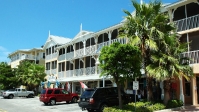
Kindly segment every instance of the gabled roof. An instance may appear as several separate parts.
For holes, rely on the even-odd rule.
[[[67,43],[71,41],[71,39],[70,38],[60,37],[62,36],[49,35],[48,39],[47,39],[46,43],[45,43],[43,48],[45,48],[48,43],[52,41],[56,43],[58,45],[62,45]]]
[[[85,35],[93,33],[93,32],[82,30],[73,38],[76,39],[82,37],[84,35]]]

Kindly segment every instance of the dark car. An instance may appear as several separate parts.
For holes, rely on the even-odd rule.
[[[70,93],[70,92],[64,89],[58,88],[55,88],[51,89],[44,89],[41,91],[40,98],[39,98],[41,102],[42,102],[46,105],[48,105],[50,103],[51,105],[55,105],[57,101],[58,102],[61,102],[66,101],[66,103],[71,103],[69,102],[77,103],[77,102],[79,98],[78,94],[74,93]]]
[[[105,87],[101,88],[97,88],[93,89],[90,88],[85,90],[82,94],[80,98],[80,101],[78,103],[79,107],[83,108],[81,109],[83,110],[87,109],[88,112],[93,112],[94,110],[97,111],[102,112],[104,108],[104,107],[111,106],[119,105],[118,90],[118,88],[116,87]],[[129,101],[129,99],[125,92],[121,90],[121,94],[123,102],[123,104],[127,104]]]

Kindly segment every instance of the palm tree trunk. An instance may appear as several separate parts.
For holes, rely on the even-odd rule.
[[[153,96],[152,91],[152,78],[151,77],[147,77],[147,99],[148,101],[152,101],[152,94]]]
[[[167,104],[170,99],[170,93],[169,95],[170,91],[170,80],[165,80],[164,83],[164,104],[167,105]]]

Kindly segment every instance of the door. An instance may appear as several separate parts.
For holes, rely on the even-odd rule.
[[[60,91],[60,89],[56,89],[54,92],[55,97],[57,102],[61,102],[62,100],[62,95]]]
[[[67,91],[63,89],[61,91],[62,96],[62,100],[65,101],[70,101],[71,100],[70,97],[70,93]]]

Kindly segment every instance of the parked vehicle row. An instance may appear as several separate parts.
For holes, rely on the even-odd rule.
[[[99,112],[103,112],[103,109],[106,107],[115,106],[119,105],[118,90],[118,88],[116,87],[102,87],[98,88],[87,88],[82,94],[80,98],[77,93],[72,93],[64,89],[60,88],[51,88],[43,89],[39,97],[39,101],[43,102],[46,105],[54,105],[58,102],[75,103],[79,102],[78,103],[78,105],[82,110],[86,110],[89,112],[97,111]],[[22,96],[30,97],[34,97],[34,92],[32,91],[26,91],[25,89],[17,88],[15,89],[11,89],[4,92],[3,93],[3,97],[12,99],[13,97]],[[122,90],[121,89],[121,93],[122,103],[125,104],[132,102],[139,101],[137,96],[135,96],[132,94],[127,94]],[[136,101],[135,99],[136,97]]]

